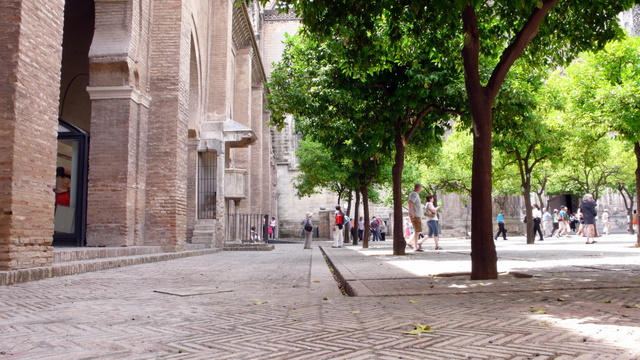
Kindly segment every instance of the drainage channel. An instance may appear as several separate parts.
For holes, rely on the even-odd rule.
[[[320,250],[321,250],[326,263],[333,277],[337,284],[339,289],[345,297],[346,296],[353,297],[354,295],[352,290],[347,282],[343,277],[327,255],[325,251],[322,246],[319,246]]]

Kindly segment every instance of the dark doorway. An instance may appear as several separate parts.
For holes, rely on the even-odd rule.
[[[88,150],[89,134],[77,127],[59,118],[56,169],[55,208],[53,246],[84,246],[86,235],[86,205]]]

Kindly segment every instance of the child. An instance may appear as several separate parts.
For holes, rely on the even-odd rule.
[[[252,243],[256,243],[261,242],[260,236],[259,235],[256,230],[255,226],[253,226],[251,227],[251,231],[250,238]]]

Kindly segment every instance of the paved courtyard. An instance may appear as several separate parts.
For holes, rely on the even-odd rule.
[[[578,237],[551,240],[527,246],[521,236],[497,242],[500,275],[498,280],[472,281],[464,273],[470,270],[469,239],[442,239],[442,250],[393,257],[390,241],[371,243],[369,250],[351,246],[333,250],[328,241],[316,241],[312,250],[302,250],[302,243],[277,244],[272,252],[226,252],[108,270],[0,287],[0,359],[640,359],[640,249],[632,248],[633,237],[621,234],[598,238],[598,244],[587,245]],[[339,277],[354,296],[344,296],[333,276]],[[407,334],[418,324],[431,328],[420,335]]]

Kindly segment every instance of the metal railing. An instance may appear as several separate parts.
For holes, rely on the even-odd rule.
[[[254,226],[262,241],[268,242],[268,235],[267,230],[269,218],[267,214],[226,214],[225,218],[226,222],[225,239],[226,242],[251,242],[251,228]]]

